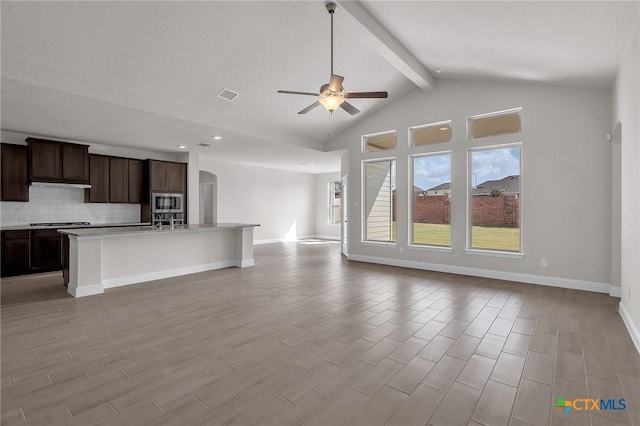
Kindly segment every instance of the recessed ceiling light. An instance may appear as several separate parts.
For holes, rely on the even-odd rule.
[[[437,68],[433,71],[438,74],[442,73],[443,70],[441,68]]]
[[[440,127],[439,130],[444,131],[448,130],[450,128],[446,127]]]
[[[223,137],[219,135],[216,135],[211,138],[214,140],[221,140]]]
[[[188,147],[185,145],[178,145],[176,146],[180,149],[185,149]]]

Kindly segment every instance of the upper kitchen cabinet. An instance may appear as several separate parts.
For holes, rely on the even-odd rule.
[[[25,140],[29,143],[30,177],[31,181],[42,182],[77,183],[84,184],[88,184],[90,179],[88,146],[33,138],[28,138]]]
[[[149,160],[150,166],[150,192],[175,192],[182,193],[186,191],[186,165],[187,164],[154,160]]]
[[[28,146],[5,144],[0,145],[1,164],[0,201],[20,201],[25,202],[29,201],[28,178]]]
[[[129,159],[123,158],[110,158],[110,180],[109,201],[112,203],[129,203]]]
[[[88,145],[69,144],[62,144],[62,180],[66,182],[89,183],[89,162]]]
[[[142,160],[129,159],[129,188],[128,186],[129,203],[143,203],[144,183],[144,166]]]
[[[110,172],[109,167],[109,157],[101,155],[89,155],[90,169],[90,182],[91,188],[85,190],[85,202],[90,203],[105,203],[109,202],[109,176]]]

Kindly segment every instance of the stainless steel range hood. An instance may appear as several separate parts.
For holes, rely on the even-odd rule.
[[[80,184],[64,183],[42,182],[31,182],[31,186],[38,187],[52,187],[56,188],[79,189],[86,189],[91,188],[91,184]]]

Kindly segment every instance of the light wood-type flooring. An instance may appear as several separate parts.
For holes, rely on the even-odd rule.
[[[640,358],[617,312],[618,300],[603,294],[353,262],[341,257],[339,244],[312,241],[258,246],[255,251],[256,267],[241,269],[232,268],[107,290],[103,295],[74,299],[64,291],[59,273],[2,280],[2,330],[1,410],[3,426],[30,424],[57,425],[314,425],[318,426],[351,425],[621,425],[640,424]],[[625,398],[627,410],[570,411],[566,414],[553,407],[558,398]]]

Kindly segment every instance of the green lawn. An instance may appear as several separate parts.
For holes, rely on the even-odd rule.
[[[519,234],[519,228],[494,227],[472,226],[472,247],[480,249],[490,249],[510,251],[519,251],[520,247]],[[414,243],[419,244],[423,244],[445,246],[451,246],[450,225],[446,224],[436,224],[416,223],[414,226]],[[392,231],[393,238],[395,241],[396,231],[396,225],[394,221]]]

